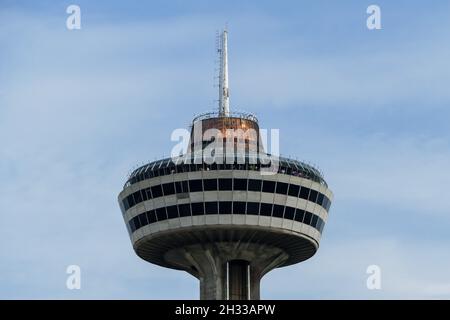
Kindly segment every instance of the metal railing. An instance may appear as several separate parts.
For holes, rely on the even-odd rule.
[[[301,161],[290,157],[265,154],[246,154],[244,156],[245,160],[244,164],[253,164],[248,162],[249,158],[264,156],[268,156],[270,160],[273,158],[277,161],[279,161],[279,173],[287,173],[288,169],[290,171],[289,175],[300,176],[320,183],[326,186],[328,185],[325,181],[323,172],[319,169],[317,165],[306,161]],[[164,158],[141,165],[137,165],[133,167],[131,172],[128,173],[126,182],[124,187],[130,185],[133,178],[139,176],[150,169],[150,171],[162,169],[185,164],[185,160],[186,154],[178,157],[174,162],[172,158]],[[193,153],[189,158],[192,160],[188,163],[195,165],[195,161],[191,161],[196,157]],[[203,157],[202,153],[199,157]],[[258,163],[258,168],[261,163]],[[241,155],[235,155],[238,157]]]
[[[231,118],[239,118],[253,121],[257,123],[258,123],[258,119],[257,118],[254,114],[248,112],[232,111],[234,112],[230,112],[228,116],[225,116]],[[193,117],[192,123],[202,120],[213,118],[226,117],[221,115],[220,116],[218,112],[206,112],[197,115]]]

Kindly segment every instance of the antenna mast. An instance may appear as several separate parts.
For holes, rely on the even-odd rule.
[[[228,75],[228,65],[227,42],[227,32],[226,28],[220,36],[220,42],[218,51],[220,64],[219,83],[219,116],[225,117],[229,116],[229,98]]]

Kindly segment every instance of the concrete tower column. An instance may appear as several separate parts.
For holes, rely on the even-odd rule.
[[[200,300],[260,300],[260,282],[263,276],[268,272],[284,263],[288,257],[286,253],[275,247],[256,245],[249,243],[209,243],[205,244],[193,245],[169,252],[165,258],[178,265],[200,280]]]

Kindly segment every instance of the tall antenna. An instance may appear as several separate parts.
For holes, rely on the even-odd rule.
[[[220,39],[218,51],[220,64],[219,83],[219,116],[225,117],[229,117],[229,98],[228,75],[228,65],[227,42],[227,30],[225,29],[220,36]]]

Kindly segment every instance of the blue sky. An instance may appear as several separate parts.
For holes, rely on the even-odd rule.
[[[313,162],[321,168],[335,196],[318,254],[304,263],[272,271],[262,280],[262,299],[369,298],[450,298],[450,199],[448,189],[450,182],[450,106],[450,41],[449,4],[445,1],[250,1],[104,1],[0,1],[0,298],[115,299],[198,299],[198,281],[190,275],[148,264],[133,253],[116,199],[130,169],[145,162],[168,155],[173,145],[169,137],[173,129],[187,127],[194,114],[215,109],[216,90],[213,86],[215,32],[227,22],[229,31],[231,109],[256,112],[263,128],[280,128],[281,153]],[[66,290],[66,266],[77,263],[82,268],[82,290]],[[81,7],[82,30],[68,31],[65,26],[67,6],[74,2]],[[366,7],[378,3],[382,14],[382,30],[370,31],[366,28]],[[379,264],[382,272],[382,290],[366,289],[366,267]]]

